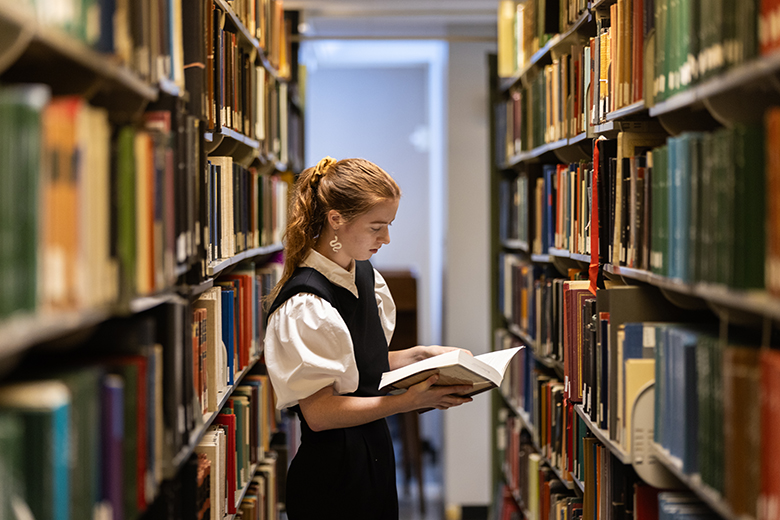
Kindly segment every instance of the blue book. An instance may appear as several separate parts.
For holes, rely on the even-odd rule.
[[[610,331],[609,318],[605,319],[600,319],[601,332],[599,349],[601,354],[600,367],[598,379],[600,380],[599,397],[599,407],[598,416],[600,419],[598,428],[606,430],[609,428],[609,419],[607,411],[609,408],[609,380],[608,376],[609,370],[609,353],[610,349],[609,342]]]
[[[698,472],[698,431],[699,427],[698,392],[696,360],[696,352],[699,335],[687,330],[683,336],[683,371],[684,375],[682,392],[684,397],[682,401],[684,409],[683,415],[685,419],[684,428],[680,428],[684,435],[683,444],[683,471],[687,474],[693,474]]]
[[[667,254],[664,261],[666,269],[666,276],[673,278],[677,278],[678,274],[676,270],[677,265],[675,260],[677,256],[676,249],[677,243],[676,238],[678,197],[677,197],[680,187],[678,157],[679,139],[671,137],[668,141],[668,154],[666,163],[668,180],[667,231],[666,242],[667,240]]]
[[[114,520],[123,520],[123,465],[122,448],[124,440],[124,381],[119,375],[109,374],[104,379],[102,383],[101,398],[101,485],[100,496],[102,501],[111,505]]]
[[[235,357],[234,328],[234,305],[233,290],[223,288],[221,295],[222,299],[222,338],[227,350],[228,384],[233,386],[234,382]]]
[[[17,410],[23,422],[22,448],[26,458],[24,470],[24,487],[27,504],[35,518],[58,520],[70,520],[70,478],[71,438],[70,428],[71,402],[70,392],[65,384],[56,380],[47,380],[13,384],[0,389],[0,409]]]
[[[554,238],[555,230],[554,208],[555,202],[555,187],[554,183],[555,179],[556,166],[549,164],[544,166],[545,192],[545,206],[544,221],[546,224],[545,243],[543,243],[543,253],[547,255],[549,248],[553,246],[555,242]]]

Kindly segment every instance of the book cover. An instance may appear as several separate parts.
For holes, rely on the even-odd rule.
[[[514,348],[473,356],[462,350],[455,350],[425,359],[391,371],[383,373],[379,386],[380,391],[400,390],[421,382],[435,374],[440,375],[436,386],[466,385],[472,384],[474,388],[462,396],[472,396],[496,387],[500,385],[507,367],[512,358],[522,347]]]
[[[71,395],[66,385],[56,380],[42,380],[7,385],[0,389],[0,410],[17,412],[21,418],[23,426],[22,451],[27,457],[23,479],[26,499],[31,512],[37,518],[47,518],[55,520],[70,520],[70,499],[71,487],[69,458],[72,432],[70,427],[71,413]]]

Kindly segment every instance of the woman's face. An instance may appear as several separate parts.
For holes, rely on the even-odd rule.
[[[338,241],[342,244],[342,248],[335,254],[337,263],[344,264],[339,260],[345,260],[348,265],[353,260],[369,260],[384,244],[390,244],[389,227],[395,218],[399,203],[399,199],[386,199],[376,204],[370,211],[340,226],[336,231]]]

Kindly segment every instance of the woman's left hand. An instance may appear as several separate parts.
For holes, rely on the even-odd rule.
[[[407,349],[389,352],[389,361],[390,369],[396,369],[410,364],[419,361],[438,355],[455,350],[462,350],[472,355],[468,350],[455,347],[435,345],[427,346],[418,345]]]

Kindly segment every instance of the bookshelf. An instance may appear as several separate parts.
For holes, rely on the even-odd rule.
[[[775,516],[772,507],[780,493],[767,449],[777,441],[773,403],[779,394],[771,382],[776,360],[779,307],[775,261],[777,254],[777,167],[779,41],[765,29],[776,14],[774,3],[760,1],[707,3],[697,0],[614,0],[580,1],[527,0],[500,3],[498,51],[491,76],[493,259],[495,348],[526,344],[529,356],[512,368],[494,419],[498,432],[496,480],[523,510],[530,495],[558,510],[577,508],[585,518],[647,517],[646,499],[664,509],[668,499],[688,501],[709,518],[764,520]],[[654,405],[639,418],[653,424],[651,462],[661,481],[676,482],[674,491],[658,492],[630,449],[633,441],[645,442],[647,433],[632,429],[632,405],[640,400],[639,382],[654,386]],[[544,433],[551,442],[529,444],[541,458],[541,466],[516,467],[518,425],[535,440]],[[520,214],[528,248],[515,248],[501,233]],[[619,506],[620,513],[594,510],[596,496]],[[571,493],[544,491],[560,481]],[[590,472],[597,460],[608,481]],[[525,510],[526,518],[541,518],[533,506]],[[592,250],[599,265],[590,266]]]
[[[207,518],[223,520],[262,506],[272,519],[281,511],[270,437],[285,426],[277,418],[262,356],[264,312],[260,303],[278,278],[282,233],[286,223],[287,188],[303,164],[303,95],[298,86],[296,16],[278,0],[251,2],[156,0],[105,3],[98,0],[76,0],[71,11],[48,11],[44,4],[0,1],[0,178],[3,183],[0,280],[5,289],[0,311],[0,497],[0,518],[28,508],[35,518],[194,518],[212,482],[226,488],[231,470],[247,477],[236,484],[235,512],[214,507]],[[33,464],[15,455],[25,452],[40,454]]]

